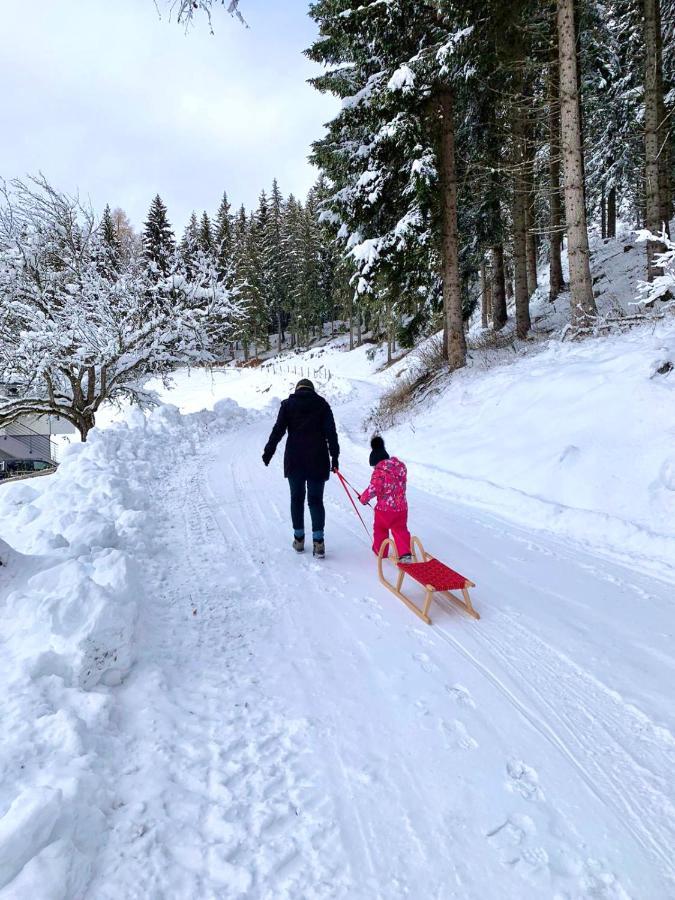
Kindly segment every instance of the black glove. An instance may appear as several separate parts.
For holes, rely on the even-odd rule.
[[[339,468],[338,459],[333,459],[331,465],[331,471],[336,474],[339,470]]]
[[[262,460],[265,466],[268,467],[271,460],[271,455],[270,455],[266,452],[264,452],[262,456]]]

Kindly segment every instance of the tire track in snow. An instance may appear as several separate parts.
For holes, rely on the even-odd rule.
[[[366,769],[356,768],[343,758],[337,737],[342,729],[329,703],[320,709],[320,718],[329,724],[318,737],[323,746],[324,761],[331,760],[340,785],[331,787],[341,805],[346,845],[350,846],[350,861],[355,855],[366,863],[360,865],[361,879],[367,871],[366,882],[352,887],[349,896],[387,900],[408,897],[410,888],[406,863],[410,863],[410,846],[416,847],[416,864],[420,870],[433,870],[435,859],[445,854],[444,843],[421,833],[406,811],[410,800],[423,793],[418,778],[418,769],[400,758],[396,759],[395,779],[385,777],[386,757],[380,761],[380,768],[375,776]],[[331,605],[331,628],[348,633],[350,644],[354,638],[353,599],[335,585],[348,581],[333,569],[330,558],[320,562],[295,554],[290,548],[290,526],[283,536],[288,556],[304,575],[301,590],[290,605],[288,595],[280,598],[291,618],[300,617],[293,627],[294,652],[303,646],[301,675],[297,688],[305,693],[309,710],[316,704],[305,688],[309,685],[321,684],[325,677],[317,653],[317,647],[311,645],[309,633],[303,627],[302,601],[311,602],[327,595],[336,600]],[[251,460],[257,462],[258,456],[252,447],[249,452],[248,441],[261,439],[254,430],[240,435],[242,445],[235,461],[227,464],[227,471],[237,503],[232,507],[241,512],[240,526],[242,533],[250,535],[251,543],[270,537],[268,506],[278,509],[277,495],[248,489],[254,481]],[[392,847],[381,839],[382,823],[371,815],[378,808],[364,799],[374,790],[386,791],[387,816],[404,828],[408,836],[405,856],[392,858]],[[282,554],[267,554],[263,577],[276,593],[285,576],[281,569]],[[363,532],[351,528],[351,516],[328,495],[327,502],[339,516],[340,525],[365,544]],[[374,736],[364,744],[373,747],[379,740]],[[212,488],[210,497],[216,505],[218,500]],[[347,805],[342,798],[352,798]],[[449,860],[443,864],[447,872]],[[393,873],[402,866],[397,877]],[[283,524],[276,515],[274,521]],[[355,831],[358,839],[354,846]]]

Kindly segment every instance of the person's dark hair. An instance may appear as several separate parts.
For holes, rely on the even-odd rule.
[[[296,387],[296,391],[303,390],[309,390],[313,391],[315,390],[313,382],[311,380],[302,378],[297,384]]]
[[[371,452],[369,462],[372,467],[376,466],[380,462],[390,458],[386,450],[383,438],[377,434],[371,440]]]

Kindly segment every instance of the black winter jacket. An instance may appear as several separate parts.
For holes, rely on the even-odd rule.
[[[278,417],[263,454],[263,461],[269,462],[284,434],[288,431],[284,457],[284,477],[296,476],[316,480],[328,480],[331,468],[337,465],[340,451],[333,414],[328,402],[312,390],[300,389],[282,401]]]

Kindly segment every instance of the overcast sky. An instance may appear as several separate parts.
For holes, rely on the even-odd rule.
[[[214,212],[225,189],[234,205],[253,205],[260,190],[277,177],[284,192],[304,196],[316,176],[306,160],[309,147],[336,110],[336,100],[321,96],[305,82],[316,70],[301,54],[314,37],[314,25],[306,15],[309,0],[246,0],[242,5],[251,27],[247,31],[220,9],[214,15],[215,36],[210,34],[205,20],[187,33],[166,15],[159,19],[153,0],[2,0],[0,39],[0,177],[9,178],[42,171],[56,187],[88,197],[98,212],[107,203],[125,208],[135,227],[141,225],[152,197],[158,192],[168,205],[170,218],[179,235],[193,209]]]

